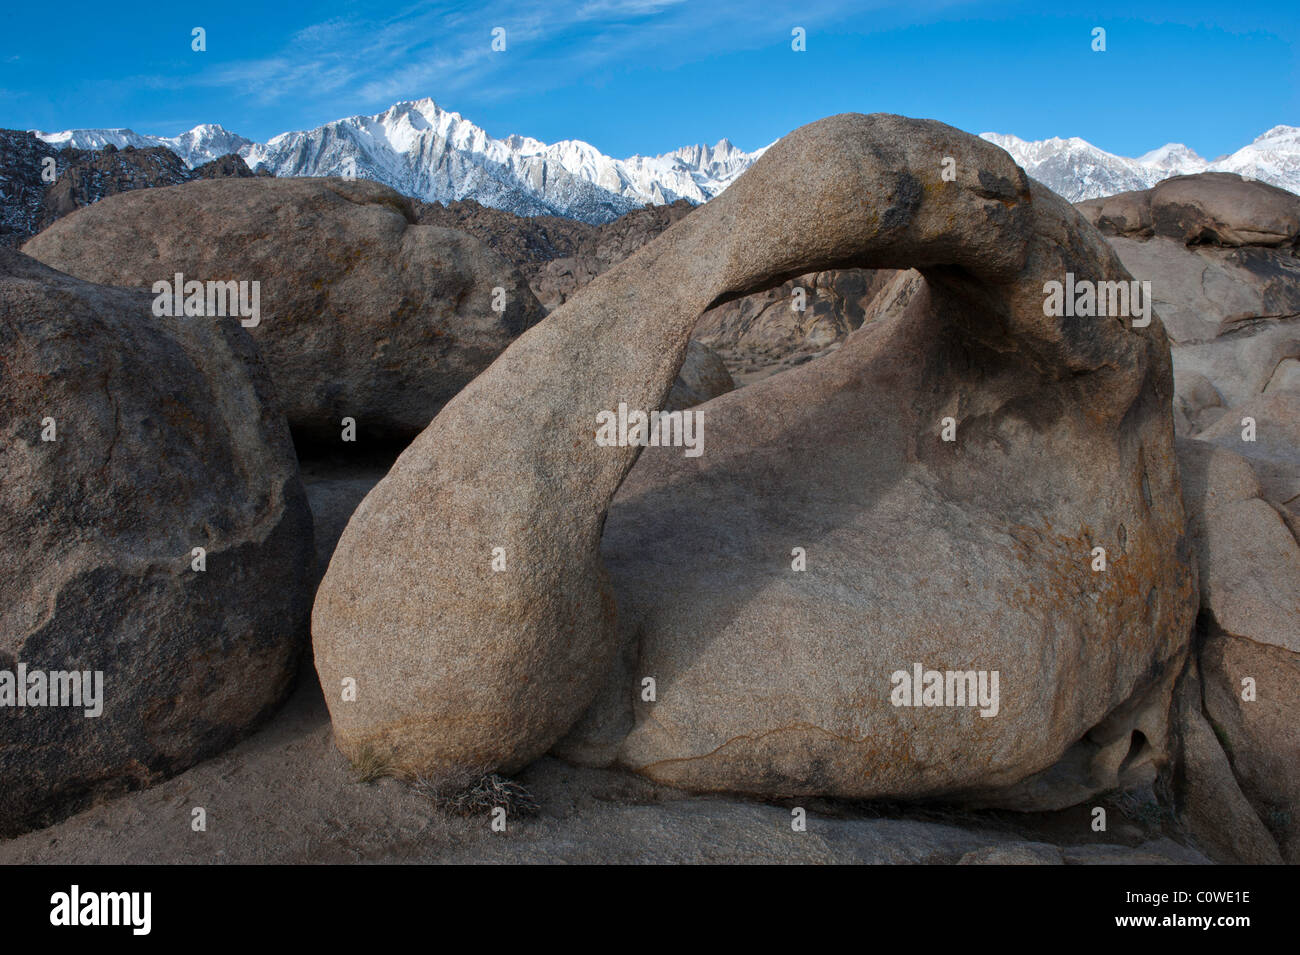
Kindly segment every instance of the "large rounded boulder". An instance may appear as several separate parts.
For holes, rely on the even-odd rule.
[[[11,250],[0,250],[0,542],[0,836],[43,825],[101,796],[152,783],[221,750],[248,732],[281,701],[290,686],[307,637],[312,555],[311,522],[288,430],[254,343],[234,319],[156,318],[147,293],[92,285],[64,275]]]
[[[361,504],[341,538],[313,608],[313,643],[339,746],[347,753],[378,752],[398,770],[429,775],[466,767],[517,768],[551,748],[601,692],[569,748],[687,788],[860,797],[959,795],[992,803],[1011,786],[1026,786],[1040,806],[1083,797],[1137,766],[1149,771],[1198,602],[1172,446],[1170,358],[1159,319],[1055,311],[1047,306],[1049,282],[1131,280],[1101,235],[1066,202],[1032,183],[1001,149],[940,123],[883,115],[841,115],[801,128],[779,142],[726,191],[573,295],[452,400]],[[834,354],[694,408],[693,439],[671,421],[654,448],[636,417],[663,407],[698,317],[711,305],[830,268],[917,269],[923,278],[897,319],[871,324]],[[1052,768],[1070,752],[1088,772],[1052,793]],[[351,677],[355,699],[335,690]]]
[[[117,195],[69,215],[29,241],[23,251],[49,265],[91,282],[153,289],[158,282],[170,283],[164,294],[174,296],[177,282],[248,282],[248,305],[240,317],[259,345],[295,433],[313,440],[337,442],[346,417],[354,420],[357,441],[406,441],[423,429],[442,406],[544,312],[518,271],[465,231],[418,225],[411,201],[383,185],[361,180],[252,178],[202,181]],[[252,283],[258,282],[258,315],[249,318]]]

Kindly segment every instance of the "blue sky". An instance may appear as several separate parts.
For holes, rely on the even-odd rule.
[[[721,0],[528,0],[512,3],[389,4],[371,3],[148,5],[127,3],[8,4],[0,47],[0,126],[21,128],[130,127],[139,132],[169,135],[211,121],[256,140],[429,95],[497,136],[518,133],[547,141],[582,138],[610,155],[650,154],[727,137],[745,150],[764,145],[800,125],[832,113],[884,111],[936,118],[968,130],[1013,133],[1027,139],[1078,135],[1112,152],[1134,156],[1170,141],[1182,141],[1208,158],[1230,152],[1276,124],[1300,125],[1300,17],[1291,3],[1185,2],[1165,8],[1140,3],[913,2],[909,4],[807,0],[797,3]],[[1090,34],[1097,25],[1107,30],[1107,51],[1092,52]],[[191,51],[191,28],[207,30],[207,52]],[[791,51],[791,29],[807,30],[807,51]],[[492,29],[506,28],[506,52],[491,51]]]

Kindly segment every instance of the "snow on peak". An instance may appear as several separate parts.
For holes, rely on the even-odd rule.
[[[1132,190],[1147,189],[1166,178],[1209,171],[1227,171],[1262,180],[1300,194],[1300,129],[1279,125],[1236,152],[1209,162],[1183,144],[1170,143],[1134,159],[1111,154],[1077,137],[1067,139],[1055,138],[1030,142],[1006,134],[984,133],[981,137],[1005,149],[1026,173],[1073,202]]]
[[[515,134],[498,138],[428,97],[394,103],[381,113],[341,118],[311,130],[285,132],[258,144],[214,124],[202,124],[174,137],[145,136],[128,129],[93,129],[34,134],[52,145],[82,148],[166,146],[192,167],[235,151],[253,168],[264,167],[279,176],[337,176],[352,172],[429,202],[468,199],[523,215],[554,214],[602,223],[639,206],[685,200],[700,204],[722,192],[770,147],[744,152],[725,137],[713,144],[688,145],[660,155],[613,159],[585,141],[571,139],[550,143]],[[1169,143],[1135,159],[1113,155],[1078,137],[1027,141],[1012,135],[985,132],[981,137],[1006,150],[1028,174],[1072,201],[1146,188],[1170,176],[1212,170],[1236,172],[1300,193],[1300,127],[1278,125],[1233,154],[1208,162],[1183,144]]]
[[[130,146],[137,148],[165,147],[179,155],[191,168],[222,155],[237,152],[252,144],[250,140],[226,130],[218,124],[201,124],[174,137],[163,137],[139,134],[128,128],[110,129],[84,129],[50,133],[32,130],[34,136],[60,148],[67,146],[78,149],[99,150],[110,144],[120,149]]]

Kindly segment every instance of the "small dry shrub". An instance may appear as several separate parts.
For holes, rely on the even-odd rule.
[[[418,794],[427,799],[440,811],[450,814],[465,817],[489,813],[493,808],[504,807],[509,816],[532,816],[537,814],[540,807],[530,792],[518,783],[493,772],[478,769],[457,771],[437,777],[419,776],[413,781],[413,787]]]

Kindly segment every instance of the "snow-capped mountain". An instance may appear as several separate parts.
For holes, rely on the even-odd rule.
[[[129,145],[138,148],[164,146],[179,155],[191,169],[220,156],[239,152],[254,145],[253,141],[228,131],[216,124],[203,124],[173,138],[139,134],[129,129],[85,129],[51,133],[35,130],[31,131],[36,137],[58,148],[69,146],[77,149],[100,150],[109,144],[121,149]]]
[[[1300,127],[1278,125],[1258,137],[1251,143],[1239,150],[1210,164],[1209,170],[1232,172],[1262,180],[1295,192],[1300,192]]]
[[[1261,135],[1250,144],[1227,156],[1208,162],[1183,144],[1168,144],[1134,159],[1110,154],[1077,137],[1067,139],[1055,138],[1030,143],[1013,136],[991,133],[981,134],[983,138],[1005,149],[1028,174],[1072,202],[1131,190],[1146,189],[1171,176],[1213,171],[1235,172],[1300,194],[1300,128],[1279,125]]]
[[[612,159],[584,141],[568,140],[550,144],[516,135],[497,140],[456,112],[441,109],[432,99],[397,104],[380,115],[345,118],[308,132],[289,132],[241,152],[250,167],[265,166],[277,176],[340,175],[350,160],[358,176],[379,180],[406,194],[432,202],[469,198],[519,214],[557,214],[595,222],[607,221],[641,205],[671,202],[681,198],[700,203],[719,193],[760,154],[743,152],[724,140],[714,147],[692,147],[662,156]]]
[[[717,195],[764,151],[744,152],[725,139],[714,146],[689,146],[661,156],[612,159],[584,141],[568,140],[550,144],[516,135],[497,140],[471,122],[427,99],[398,103],[378,115],[348,117],[308,131],[287,132],[258,144],[215,125],[204,125],[175,137],[144,136],[128,129],[94,129],[34,134],[52,145],[82,148],[166,146],[179,154],[191,167],[235,151],[253,168],[263,167],[278,176],[338,176],[350,173],[387,184],[402,193],[428,201],[450,201],[468,198],[521,215],[553,214],[603,223],[637,207],[685,199],[699,204]]]
[[[498,140],[461,116],[427,99],[398,103],[378,115],[346,117],[309,131],[286,132],[259,144],[210,123],[173,137],[145,136],[128,129],[97,129],[33,134],[52,145],[83,148],[167,146],[192,167],[235,151],[254,169],[262,167],[279,176],[336,176],[350,174],[382,182],[405,194],[429,201],[450,201],[467,198],[521,215],[554,214],[600,224],[637,207],[686,199],[697,204],[718,195],[766,150],[744,152],[724,138],[714,146],[689,146],[661,155],[613,159],[584,141],[568,140],[550,144],[516,134]],[[1209,162],[1182,144],[1169,144],[1135,159],[1110,154],[1079,138],[1027,141],[1008,135],[985,133],[982,137],[1006,149],[1028,174],[1072,201],[1149,187],[1169,176],[1213,170],[1237,172],[1300,193],[1300,128],[1278,125],[1235,153]]]

